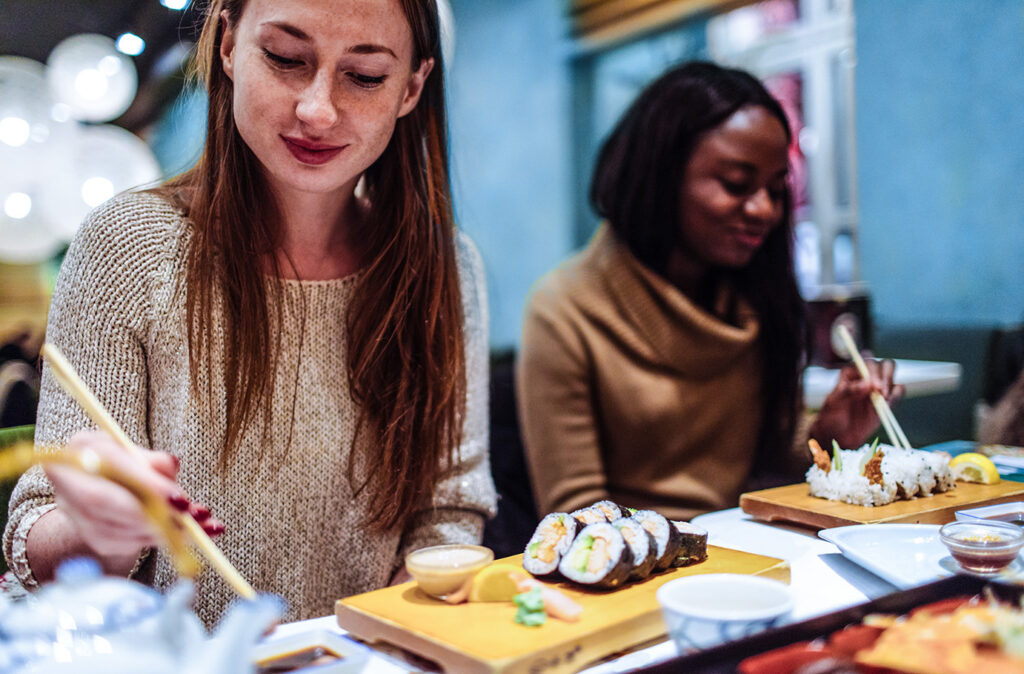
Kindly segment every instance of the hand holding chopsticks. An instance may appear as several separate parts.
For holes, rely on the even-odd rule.
[[[99,428],[109,434],[120,447],[131,454],[143,451],[135,446],[93,394],[77,375],[72,367],[58,350],[50,344],[43,344],[42,355],[46,358],[57,381],[82,407]],[[241,596],[248,599],[255,598],[256,592],[227,559],[192,516],[186,513],[177,516],[187,535],[211,565],[229,584]]]
[[[912,448],[906,436],[891,410],[886,400],[878,390],[871,391],[870,397],[883,427],[893,445],[908,449]],[[871,381],[871,376],[866,364],[846,326],[841,324],[836,328],[839,335],[850,354],[862,378],[866,381]]]

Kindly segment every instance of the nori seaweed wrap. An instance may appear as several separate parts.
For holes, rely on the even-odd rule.
[[[652,535],[637,521],[629,517],[616,520],[610,524],[621,532],[634,557],[633,567],[628,580],[642,580],[648,577],[653,570],[658,560],[657,545]]]
[[[579,584],[594,588],[611,589],[619,587],[625,583],[633,570],[633,557],[630,547],[618,529],[608,522],[601,522],[589,525],[580,531],[559,564],[559,570],[563,576]]]
[[[541,520],[530,539],[523,554],[523,568],[534,576],[544,576],[555,572],[563,556],[569,549],[580,527],[577,521],[567,513],[557,512],[546,516]]]
[[[658,560],[655,566],[655,570],[664,570],[670,568],[678,555],[681,543],[681,534],[665,517],[652,510],[639,510],[631,517],[640,523],[647,532],[653,536],[657,544]]]
[[[707,549],[708,531],[698,525],[683,521],[671,521],[673,528],[680,533],[680,549],[672,564],[675,567],[687,566],[705,561],[708,556]]]

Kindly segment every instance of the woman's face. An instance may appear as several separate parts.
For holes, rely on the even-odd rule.
[[[738,268],[747,265],[773,229],[782,222],[788,165],[786,132],[777,118],[761,106],[748,106],[740,109],[719,126],[706,133],[697,143],[683,176],[680,199],[681,252],[689,261],[690,265],[705,270],[710,267]]]
[[[240,135],[259,160],[273,187],[301,192],[351,192],[360,175],[382,154],[392,135],[397,119],[414,109],[434,60],[412,65],[413,43],[410,26],[397,0],[249,0],[237,25],[229,26],[225,17],[221,53],[223,68],[233,83],[233,113]]]

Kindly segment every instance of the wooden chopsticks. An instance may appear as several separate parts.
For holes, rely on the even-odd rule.
[[[871,400],[882,424],[893,445],[912,450],[910,443],[884,397],[876,390],[871,392]],[[836,329],[863,379],[869,382],[870,376],[867,367],[853,339],[845,325],[839,324]]]
[[[126,435],[56,347],[46,342],[40,351],[50,365],[56,379],[69,395],[77,401],[92,420],[104,431],[111,435],[122,448],[131,453],[141,455],[142,451]],[[196,520],[187,513],[179,513],[179,519],[190,539],[212,566],[239,595],[246,599],[254,599],[257,595],[253,588],[234,567],[210,538]]]

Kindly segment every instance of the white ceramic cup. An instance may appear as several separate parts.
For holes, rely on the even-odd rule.
[[[776,580],[737,574],[706,574],[675,579],[660,587],[656,593],[669,633],[681,654],[707,648],[729,641],[742,638],[776,625],[790,613],[793,607],[793,600],[788,586]]]

